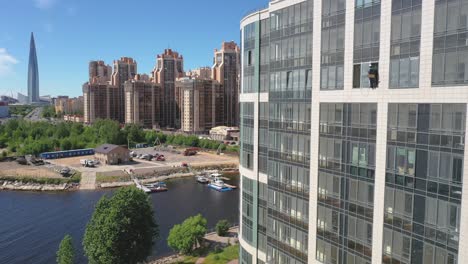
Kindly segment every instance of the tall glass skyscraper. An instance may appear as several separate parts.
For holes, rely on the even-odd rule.
[[[37,56],[34,37],[33,33],[31,33],[30,46],[29,60],[28,73],[28,99],[29,103],[35,103],[40,101],[39,94],[39,78],[38,67]]]
[[[384,263],[389,264],[410,264],[468,263],[468,252],[462,249],[468,245],[468,184],[464,177],[468,162],[468,150],[465,146],[468,94],[468,2],[460,0],[270,0],[268,7],[248,15],[241,20],[242,55],[240,109],[241,150],[240,159],[241,188],[240,211],[240,263],[301,264],[309,263],[350,264]]]

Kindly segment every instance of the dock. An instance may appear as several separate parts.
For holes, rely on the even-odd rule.
[[[237,189],[238,187],[234,185],[229,185],[231,184],[224,183],[224,187],[225,186],[232,189]]]
[[[132,180],[134,181],[137,188],[145,192],[146,193],[151,193],[151,190],[147,187],[143,185],[135,178]]]

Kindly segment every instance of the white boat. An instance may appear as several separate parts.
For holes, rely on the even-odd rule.
[[[219,191],[219,190],[223,190],[225,188],[224,183],[224,181],[223,181],[217,177],[216,177],[207,185],[211,188],[215,189]]]
[[[203,176],[197,176],[196,178],[197,182],[204,184],[209,182],[208,178],[207,178]]]
[[[152,192],[163,192],[168,191],[168,188],[167,188],[165,183],[163,182],[158,182],[149,184],[142,185],[147,188]]]
[[[224,176],[222,174],[218,173],[214,173],[210,175],[211,178],[215,178],[215,179]]]

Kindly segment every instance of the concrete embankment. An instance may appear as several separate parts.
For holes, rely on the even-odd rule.
[[[63,183],[65,184],[60,184],[56,185],[52,184],[46,184],[28,183],[24,183],[16,181],[2,181],[4,182],[0,182],[0,190],[24,191],[63,191],[75,189],[74,185]]]
[[[175,173],[177,174],[173,174],[165,176],[160,176],[142,179],[139,179],[140,182],[144,184],[167,180],[169,179],[173,179],[185,177],[192,177],[195,175],[192,173]],[[97,185],[101,188],[113,188],[129,186],[134,185],[134,181],[127,181],[123,182],[103,183]]]

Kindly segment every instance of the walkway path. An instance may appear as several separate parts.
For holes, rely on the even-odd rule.
[[[92,171],[84,171],[82,173],[80,185],[80,189],[83,190],[92,190],[96,189],[96,172]]]

